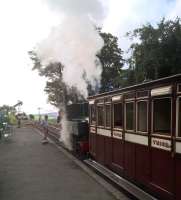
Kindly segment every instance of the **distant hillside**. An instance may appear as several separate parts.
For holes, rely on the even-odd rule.
[[[48,116],[52,118],[57,118],[58,113],[57,112],[53,112],[51,113],[47,113]],[[45,115],[45,114],[44,113],[44,115]]]
[[[58,114],[57,112],[52,112],[50,113],[42,113],[41,116],[42,117],[46,115],[48,115],[48,117],[52,119],[56,119]],[[39,119],[39,115],[37,114],[33,115],[35,116],[35,119]]]

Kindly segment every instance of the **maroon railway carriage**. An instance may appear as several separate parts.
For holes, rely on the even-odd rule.
[[[153,194],[162,199],[181,199],[181,74],[174,76],[149,82],[89,97],[90,121],[90,153],[95,160],[110,169],[122,176],[149,190]]]

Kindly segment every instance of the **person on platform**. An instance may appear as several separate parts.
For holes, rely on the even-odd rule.
[[[42,143],[47,143],[48,142],[47,138],[48,134],[48,115],[45,115],[44,119],[42,123],[42,124],[44,131],[44,137]]]
[[[18,117],[18,128],[22,127],[21,126],[21,119],[22,118]]]
[[[57,117],[57,123],[58,125],[61,121],[61,119],[60,110]]]
[[[18,128],[22,127],[21,126],[21,116],[19,114],[16,116]]]

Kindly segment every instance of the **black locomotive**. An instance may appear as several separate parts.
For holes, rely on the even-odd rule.
[[[73,148],[74,153],[78,154],[76,155],[85,156],[89,151],[89,132],[88,113],[88,102],[82,102],[84,103],[79,103],[68,105],[66,109],[68,123],[70,127],[69,127],[71,131]]]

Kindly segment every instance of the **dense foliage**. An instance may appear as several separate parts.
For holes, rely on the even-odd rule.
[[[30,120],[34,120],[35,118],[36,117],[32,114],[29,114],[29,118]]]
[[[100,92],[103,92],[108,91],[112,89],[119,88],[121,85],[121,77],[122,69],[124,61],[122,57],[122,51],[118,46],[118,38],[109,33],[104,33],[100,32],[100,36],[102,37],[104,41],[104,45],[100,52],[97,56],[99,59],[102,65],[102,70],[103,68],[101,79],[101,85]]]
[[[131,33],[128,33],[128,36],[133,39],[138,41],[131,45],[131,50],[132,54],[129,60],[129,69],[132,74],[133,82],[136,83],[141,82],[145,80],[151,80],[168,76],[179,73],[181,73],[181,28],[180,19],[176,19],[175,21],[166,21],[164,19],[155,27],[150,24],[144,25],[143,27],[136,29]],[[128,81],[129,83],[129,76]]]
[[[6,105],[2,105],[4,106],[0,106],[0,123],[5,122],[7,122],[11,124],[16,124],[16,119],[15,115],[16,113],[16,109],[12,106]]]

